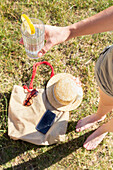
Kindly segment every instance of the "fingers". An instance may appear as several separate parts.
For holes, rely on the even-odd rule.
[[[19,42],[20,44],[24,45],[23,40],[23,38],[21,38]]]
[[[49,52],[49,49],[53,46],[51,42],[49,41],[47,41],[45,45],[42,49],[42,50],[38,52],[38,57],[42,57],[48,50]]]

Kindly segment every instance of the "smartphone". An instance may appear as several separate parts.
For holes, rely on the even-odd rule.
[[[53,124],[56,116],[57,115],[49,110],[47,110],[44,114],[39,122],[36,127],[36,130],[40,131],[41,133],[46,134],[47,132]]]

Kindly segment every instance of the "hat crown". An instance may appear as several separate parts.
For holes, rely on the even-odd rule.
[[[64,105],[66,105],[70,103],[71,102],[76,99],[77,95],[77,88],[76,83],[74,79],[69,77],[63,77],[65,78],[61,78],[54,86],[54,95],[56,100],[60,103]]]

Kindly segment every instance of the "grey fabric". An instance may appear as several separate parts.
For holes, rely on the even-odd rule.
[[[102,91],[106,93],[108,95],[113,97],[113,44],[112,46],[106,47],[102,53],[100,55],[99,59],[97,61],[95,68],[95,74],[97,83]]]

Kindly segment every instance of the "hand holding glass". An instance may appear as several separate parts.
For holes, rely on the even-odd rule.
[[[30,58],[34,59],[38,58],[38,57],[37,53],[43,48],[44,44],[44,34],[45,30],[43,22],[41,20],[34,18],[30,18],[30,19],[33,24],[35,28],[35,34],[30,35],[27,31],[28,30],[23,30],[22,28],[24,23],[22,23],[21,28],[22,35],[25,48],[26,52],[26,53]]]

